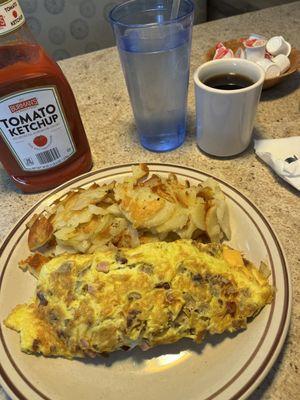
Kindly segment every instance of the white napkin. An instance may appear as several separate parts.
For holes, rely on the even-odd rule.
[[[254,146],[256,154],[264,161],[280,176],[286,181],[300,191],[300,136],[293,137],[276,139],[255,140]],[[290,157],[298,159],[290,163],[285,160]]]

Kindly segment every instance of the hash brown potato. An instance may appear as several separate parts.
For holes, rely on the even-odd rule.
[[[49,256],[53,256],[63,253],[80,253],[85,254],[112,248],[134,248],[144,243],[164,240],[169,241],[177,239],[197,239],[201,241],[221,242],[225,237],[230,238],[230,229],[228,208],[223,194],[218,184],[212,179],[208,179],[200,185],[192,185],[187,181],[179,181],[174,173],[165,178],[149,173],[149,169],[145,163],[132,167],[132,175],[121,182],[113,182],[100,186],[95,183],[86,189],[81,188],[70,192],[63,198],[57,201],[40,215],[35,215],[29,226],[28,246],[31,251]],[[29,261],[25,261],[20,264],[24,268],[32,266]]]

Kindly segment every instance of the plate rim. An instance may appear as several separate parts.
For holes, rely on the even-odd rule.
[[[147,162],[151,173],[151,167],[164,167],[175,168],[212,178],[221,184],[226,186],[232,191],[239,196],[257,213],[267,228],[277,249],[283,268],[285,278],[284,285],[287,289],[287,300],[284,308],[286,311],[284,320],[281,320],[276,332],[275,339],[269,350],[267,355],[257,367],[256,371],[253,373],[242,387],[230,397],[230,400],[246,399],[252,393],[263,380],[269,372],[278,357],[283,346],[287,335],[291,319],[292,297],[291,275],[283,248],[279,239],[268,219],[256,204],[251,200],[241,191],[233,186],[225,180],[210,173],[189,166],[170,163]],[[64,183],[47,193],[29,208],[29,210],[20,217],[5,237],[0,247],[0,258],[11,239],[11,238],[22,225],[29,216],[34,214],[35,210],[44,202],[61,191],[92,176],[116,169],[130,168],[134,165],[141,164],[138,162],[117,164],[94,170],[78,176]],[[14,384],[3,368],[0,361],[0,383],[6,391],[16,399],[27,400],[25,396]],[[209,396],[206,400],[214,399],[218,395],[219,390]],[[42,398],[49,398],[38,391],[37,394]],[[0,325],[1,342],[2,340],[2,330]],[[165,173],[169,171],[161,171]],[[112,179],[114,175],[112,172]],[[1,275],[1,282],[3,277]]]

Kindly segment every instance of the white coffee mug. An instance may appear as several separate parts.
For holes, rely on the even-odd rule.
[[[242,152],[247,148],[251,140],[256,111],[259,101],[264,80],[264,70],[259,66],[253,62],[243,59],[220,59],[205,63],[198,68],[194,75],[196,102],[197,142],[200,149],[209,154],[221,157],[233,156]],[[253,84],[245,88],[232,90],[226,90],[218,89],[207,86],[204,82],[208,79],[215,76],[233,73],[244,76],[251,80]]]

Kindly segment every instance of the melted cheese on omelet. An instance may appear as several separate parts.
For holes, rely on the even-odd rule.
[[[21,333],[21,349],[26,352],[69,357],[93,356],[99,353],[111,352],[120,349],[127,349],[137,344],[144,348],[162,344],[175,342],[184,337],[200,342],[207,333],[221,333],[227,330],[231,332],[247,326],[247,318],[254,316],[268,303],[272,302],[273,290],[266,278],[253,264],[244,260],[239,252],[218,244],[205,245],[186,240],[180,240],[170,243],[165,242],[147,243],[137,248],[114,251],[100,252],[90,255],[64,255],[54,258],[42,267],[37,284],[36,297],[30,304],[16,307],[5,321],[6,326]]]

